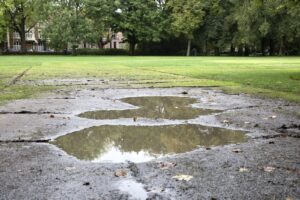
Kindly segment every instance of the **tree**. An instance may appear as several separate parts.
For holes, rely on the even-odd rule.
[[[112,36],[111,27],[112,20],[113,14],[115,11],[114,2],[110,0],[86,0],[86,9],[87,17],[92,20],[91,21],[93,29],[93,30],[92,34],[88,37],[92,42],[97,43],[99,48],[102,48],[111,41]]]
[[[0,43],[4,41],[6,30],[6,26],[7,24],[5,23],[4,14],[4,9],[0,7]]]
[[[126,39],[129,44],[129,50],[132,56],[135,52],[135,48],[137,44],[143,41],[159,41],[163,27],[161,25],[162,20],[161,15],[161,10],[156,1],[154,0],[120,0],[115,2],[114,20],[112,26],[113,30],[117,32],[119,31],[123,33]]]
[[[7,24],[11,30],[15,31],[15,32],[19,33],[21,41],[21,52],[25,53],[27,51],[26,46],[26,33],[27,33],[38,23],[38,19],[37,15],[39,12],[39,6],[42,4],[39,4],[43,1],[35,0],[0,0],[0,5],[4,10],[4,16],[6,21],[7,19]]]
[[[172,27],[172,31],[177,35],[183,34],[188,40],[187,55],[188,56],[190,55],[191,43],[191,41],[194,37],[194,33],[200,26],[203,22],[203,18],[204,14],[203,8],[204,4],[201,0],[171,0],[167,1],[167,6],[171,13]]]
[[[58,50],[67,49],[69,44],[71,45],[72,49],[72,54],[76,56],[76,50],[80,42],[91,41],[91,39],[94,35],[95,31],[94,24],[92,20],[86,17],[86,7],[85,0],[53,0],[47,2],[47,6],[44,15],[44,19],[43,23],[45,27],[43,34],[50,41],[49,45],[54,48]]]

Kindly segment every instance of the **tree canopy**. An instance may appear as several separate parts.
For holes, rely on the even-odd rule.
[[[188,44],[187,55],[189,55],[191,48],[197,49],[202,54],[208,55],[213,53],[217,55],[228,52],[232,55],[284,55],[300,53],[300,4],[298,0],[197,0],[76,0],[0,0],[0,35],[5,32],[5,24],[12,30],[20,33],[22,44],[22,51],[26,52],[25,33],[39,22],[44,26],[44,34],[50,42],[51,47],[60,50],[71,46],[74,53],[78,44],[84,42],[97,44],[100,49],[111,39],[111,31],[122,32],[125,38],[124,42],[128,42],[130,54],[134,54],[136,47],[144,50],[146,45],[155,52],[155,49],[187,49],[180,45],[184,42]],[[173,48],[174,42],[180,47]]]

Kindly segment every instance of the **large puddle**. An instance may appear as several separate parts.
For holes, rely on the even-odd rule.
[[[220,128],[208,127],[197,125],[185,124],[187,125],[147,126],[112,126],[108,125],[89,128],[59,137],[55,141],[51,142],[67,153],[81,160],[85,160],[95,162],[111,162],[118,163],[127,161],[138,162],[144,162],[164,156],[191,151],[200,146],[215,146],[233,143],[240,143],[245,141],[246,137],[243,132]]]
[[[108,119],[131,118],[140,118],[163,119],[192,119],[197,117],[201,115],[205,115],[217,112],[216,111],[207,109],[203,109],[195,108],[190,105],[197,103],[197,100],[193,98],[183,97],[169,97],[165,96],[161,97],[148,97],[134,97],[121,99],[121,101],[138,107],[137,109],[119,110],[107,110],[86,112],[78,116],[80,117],[92,119]]]

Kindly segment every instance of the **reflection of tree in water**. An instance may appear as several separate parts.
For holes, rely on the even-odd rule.
[[[178,125],[176,126],[155,126],[151,127],[147,126],[106,126],[94,127],[66,135],[58,138],[54,143],[69,154],[83,160],[92,160],[99,157],[107,151],[113,146],[118,148],[122,152],[138,152],[143,151],[148,153],[151,155],[161,155],[185,152],[195,149],[198,145],[205,146],[211,146],[222,145],[232,143],[237,143],[245,141],[245,136],[242,132],[218,128],[209,127],[205,127],[197,125]]]
[[[216,111],[211,110],[199,109],[191,107],[190,105],[196,103],[196,99],[185,97],[134,97],[122,99],[123,102],[131,104],[140,107],[139,109],[122,110],[100,111],[93,111],[84,113],[79,115],[80,117],[96,119],[108,119],[127,118],[140,117],[156,119],[156,118],[171,119],[190,119],[195,118],[200,115],[204,115],[212,113]]]

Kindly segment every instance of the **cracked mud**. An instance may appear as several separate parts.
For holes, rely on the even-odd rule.
[[[300,106],[287,102],[254,98],[246,95],[227,95],[215,89],[195,88],[145,89],[105,89],[87,87],[74,90],[62,90],[42,95],[38,98],[14,101],[0,107],[0,199],[183,199],[299,199],[300,151],[299,142]],[[167,96],[185,98],[192,101],[174,106],[180,109],[187,108],[193,110],[186,118],[183,112],[153,118],[156,107],[125,101],[132,98],[141,99],[162,98]],[[116,163],[108,162],[89,162],[99,158],[99,152],[109,150],[105,145],[111,146],[111,142],[123,152],[136,152],[145,151],[158,156],[144,162],[125,161]],[[200,128],[210,130],[222,130],[217,133],[197,134],[193,129]],[[81,117],[82,113],[94,114],[101,112],[100,117]],[[112,109],[118,113],[107,117],[102,117]],[[169,132],[163,132],[161,127],[169,127]],[[51,143],[62,141],[66,139],[57,147]],[[152,112],[141,112],[146,108]],[[184,137],[183,133],[192,127]],[[246,142],[241,135],[248,137]],[[128,114],[134,110],[140,112]],[[140,133],[140,140],[135,136]],[[133,145],[134,138],[138,144]],[[123,172],[116,176],[116,172]]]

